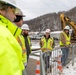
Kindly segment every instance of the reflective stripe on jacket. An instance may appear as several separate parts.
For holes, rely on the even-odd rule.
[[[46,43],[46,39],[47,38],[43,37],[41,39],[42,48],[41,46],[42,51],[46,51],[46,47],[48,50],[52,50],[53,40],[53,38],[49,38],[47,42]]]
[[[24,35],[19,35],[21,36],[17,37],[17,41],[18,41],[22,49],[22,59],[23,63],[27,63],[27,57],[25,45],[25,40],[23,36]]]
[[[13,32],[14,30],[15,28],[16,30],[15,26],[13,30],[12,25],[14,26],[16,25],[14,25],[8,20],[7,19],[0,15],[0,75],[22,75],[22,71],[24,68],[22,61],[22,52],[21,48],[19,44],[12,34],[15,32]],[[16,37],[18,35],[17,33]]]
[[[69,34],[69,36],[67,36],[65,32],[62,32],[63,36],[64,34],[65,40],[65,45],[70,45],[71,44],[70,39],[71,39]],[[64,46],[63,42],[61,40],[61,35],[60,37],[60,46]]]

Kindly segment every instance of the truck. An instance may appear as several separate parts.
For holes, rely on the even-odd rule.
[[[74,21],[73,21],[68,17],[63,14],[65,13],[61,13],[60,15],[61,25],[62,25],[62,29],[65,29],[63,28],[67,25],[69,25],[71,29],[71,41],[76,43],[76,25]]]

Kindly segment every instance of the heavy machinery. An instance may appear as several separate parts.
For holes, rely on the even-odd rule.
[[[69,17],[65,16],[62,12],[62,14],[60,14],[60,18],[62,26],[62,28],[63,30],[65,26],[68,25],[72,28],[71,39],[73,42],[76,42],[76,23],[75,25],[74,21],[72,21]]]

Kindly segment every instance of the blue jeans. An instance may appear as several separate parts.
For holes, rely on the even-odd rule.
[[[45,53],[43,55],[43,59],[45,63],[45,70],[46,72],[49,67],[50,69],[50,61],[51,53],[49,52]],[[49,55],[46,54],[48,53]]]
[[[66,48],[61,48],[62,52],[61,63],[62,61],[62,66],[65,66],[66,64],[67,59],[69,54],[69,48],[65,47]]]

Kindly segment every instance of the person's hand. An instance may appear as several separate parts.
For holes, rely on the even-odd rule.
[[[50,50],[48,49],[50,48],[45,48],[46,51]]]
[[[70,48],[69,47],[70,53],[72,53],[72,49]]]
[[[70,46],[71,45],[66,45],[64,46],[69,48]]]

